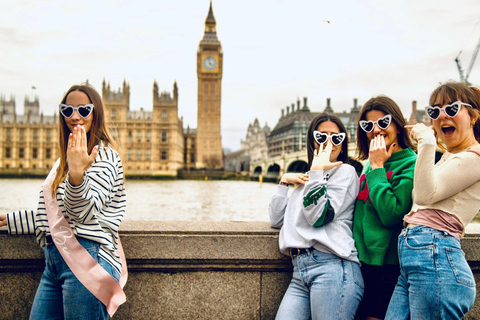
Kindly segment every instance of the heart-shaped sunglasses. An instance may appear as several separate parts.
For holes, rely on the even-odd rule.
[[[77,110],[77,112],[82,118],[86,118],[87,117],[92,113],[94,106],[93,104],[79,105],[76,107],[71,106],[73,105],[60,104],[59,106],[60,112],[65,118],[69,118],[73,116],[75,110]]]
[[[329,137],[333,145],[339,145],[344,141],[345,137],[346,136],[344,132],[340,132],[342,133],[328,135],[327,133],[318,131],[314,130],[316,131],[313,131],[313,136],[315,140],[318,144],[322,144],[326,142]]]
[[[439,106],[429,106],[425,107],[426,112],[429,117],[433,120],[434,120],[438,119],[440,115],[442,110],[443,110],[448,117],[452,118],[456,116],[459,112],[461,108],[462,104],[472,108],[471,104],[464,103],[460,101],[456,101],[452,103],[444,106],[445,107],[440,108]]]
[[[380,118],[376,121],[369,120],[369,121],[364,120],[360,120],[359,123],[360,127],[366,132],[368,133],[374,130],[375,124],[377,124],[380,129],[384,130],[388,128],[391,123],[392,119],[392,115],[388,114],[381,118]]]

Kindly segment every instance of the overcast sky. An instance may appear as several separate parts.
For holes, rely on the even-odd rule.
[[[224,51],[224,69],[222,87],[222,139],[224,148],[237,151],[249,125],[257,117],[263,127],[266,122],[273,129],[281,114],[281,109],[306,96],[311,111],[322,112],[329,96],[335,112],[350,111],[355,97],[361,105],[371,97],[381,94],[388,95],[400,105],[405,117],[410,117],[412,100],[417,100],[419,108],[425,106],[432,90],[441,82],[460,79],[455,60],[459,52],[463,68],[467,69],[480,36],[480,0],[406,0],[396,1],[374,0],[241,0],[213,0],[213,9],[217,24],[217,34]],[[153,81],[157,81],[161,91],[171,91],[176,80],[179,88],[179,117],[183,116],[184,126],[197,127],[197,99],[196,53],[203,34],[210,0],[128,0],[86,0],[80,1],[50,0],[14,1],[0,1],[0,93],[8,98],[14,94],[17,104],[17,113],[23,113],[24,96],[39,95],[41,111],[52,115],[64,93],[72,85],[88,81],[101,92],[103,78],[117,91],[125,79],[131,86],[130,110],[152,109]],[[469,80],[475,85],[480,85],[480,57],[471,72]]]

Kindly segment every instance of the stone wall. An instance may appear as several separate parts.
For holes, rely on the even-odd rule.
[[[127,300],[118,310],[113,319],[274,319],[276,311],[289,282],[291,274],[291,261],[278,252],[278,231],[269,227],[268,223],[260,222],[171,222],[127,221],[122,224],[121,235],[129,269],[129,279],[125,288]],[[32,236],[11,236],[0,233],[0,319],[28,319],[29,312],[44,265],[42,252]],[[480,243],[476,237],[468,237],[462,240],[462,245],[478,283],[480,283]],[[480,319],[480,304],[478,300],[467,319]]]

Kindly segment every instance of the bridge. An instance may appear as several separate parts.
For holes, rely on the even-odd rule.
[[[309,171],[308,164],[307,149],[305,149],[291,153],[285,154],[262,160],[251,162],[249,170],[250,176],[256,178],[260,178],[270,180],[279,180],[284,173],[291,172],[305,172]],[[356,158],[356,146],[355,142],[350,142],[348,145],[348,154],[350,158]]]

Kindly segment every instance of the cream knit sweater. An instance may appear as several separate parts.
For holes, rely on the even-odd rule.
[[[453,153],[445,152],[441,159],[434,165],[434,161],[436,146],[436,140],[432,133],[427,131],[423,131],[417,135],[418,143],[418,156],[415,168],[413,196],[414,203],[411,214],[421,209],[438,209],[456,216],[461,222],[464,228],[475,216],[479,212],[480,206],[480,156],[475,152],[468,151],[457,153]],[[470,149],[477,150],[478,145]]]

